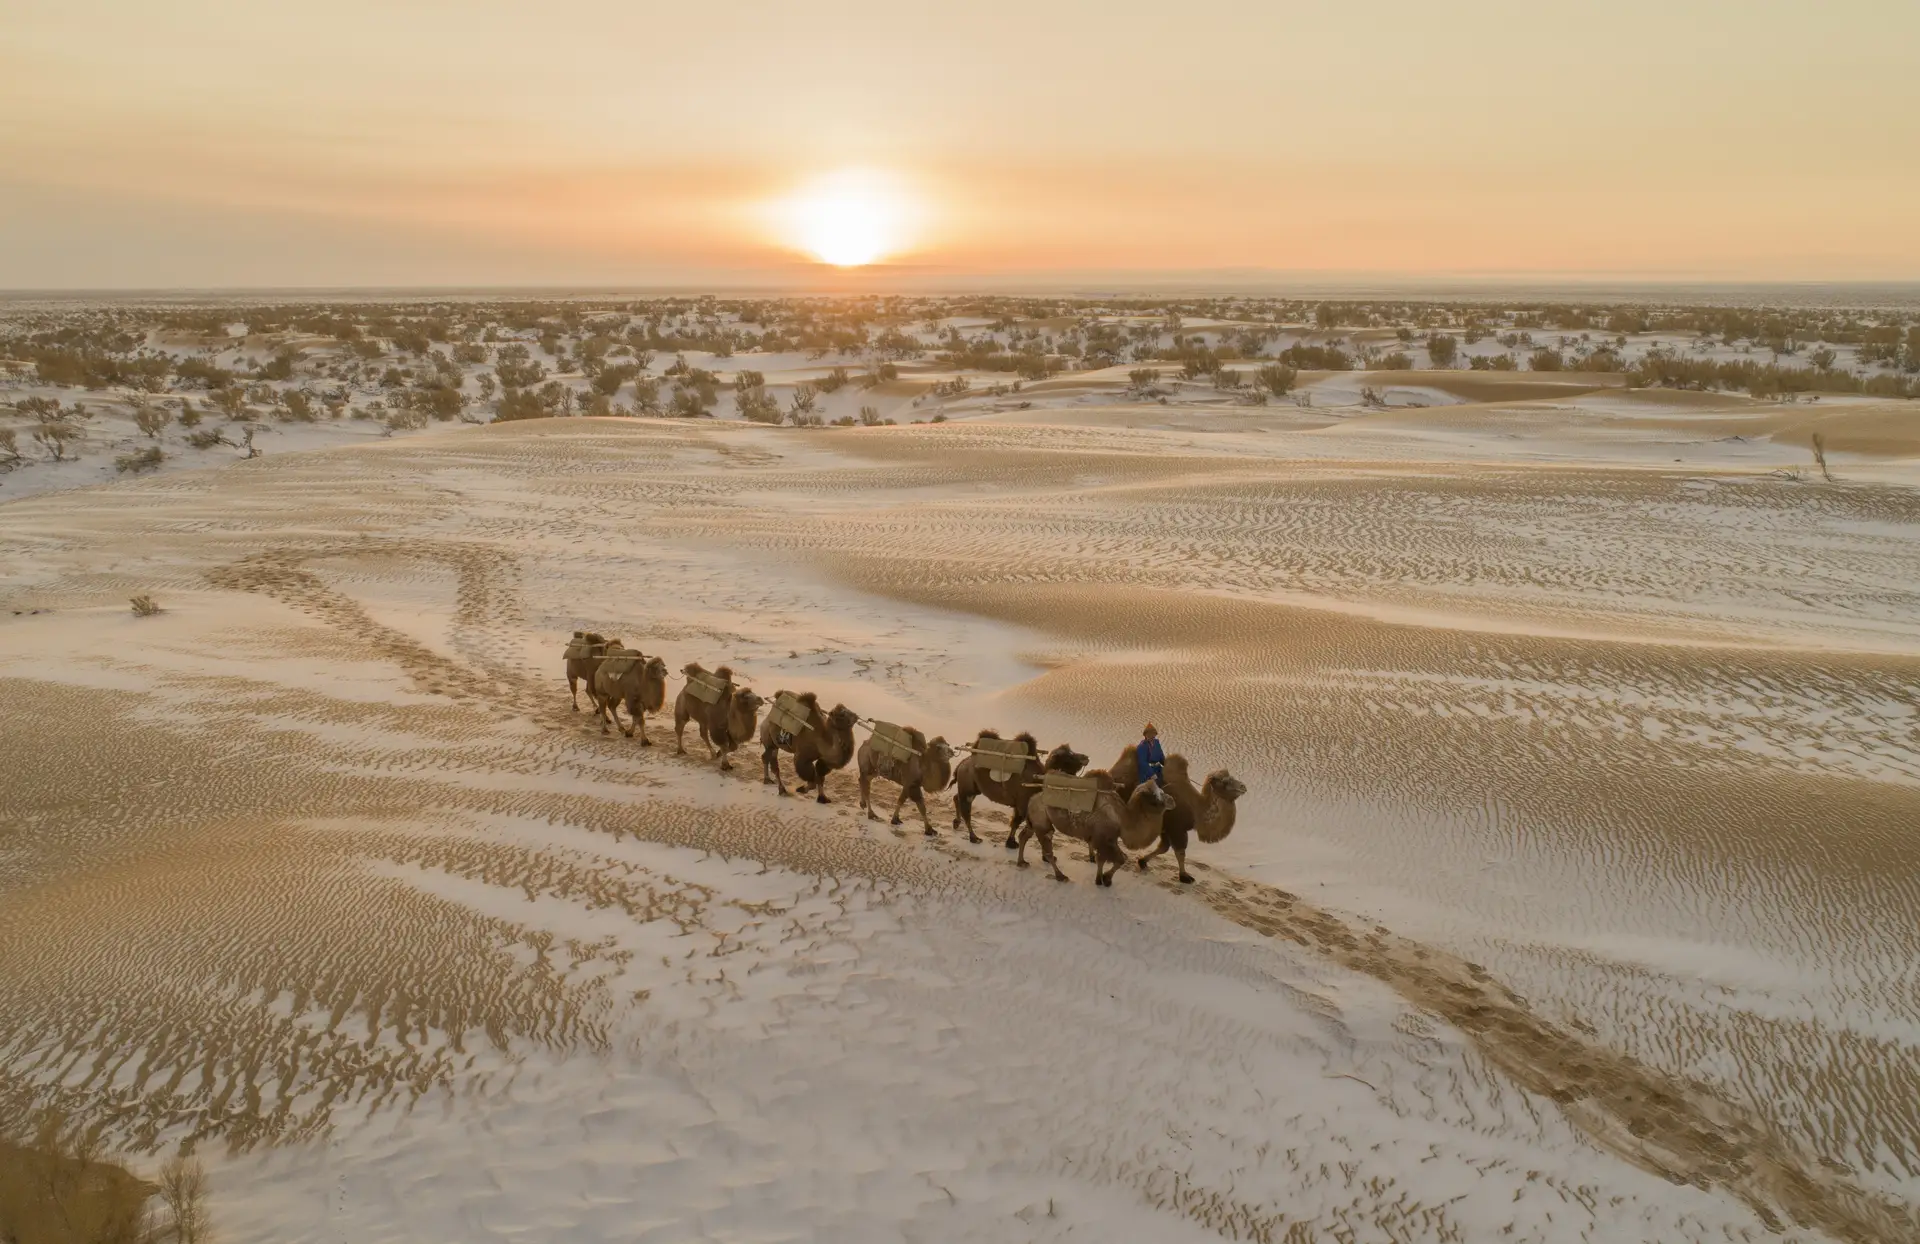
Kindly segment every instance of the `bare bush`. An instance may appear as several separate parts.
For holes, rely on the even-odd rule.
[[[166,457],[158,446],[151,446],[128,454],[120,455],[115,458],[116,470],[120,473],[141,473],[158,468]]]
[[[132,418],[137,430],[151,439],[158,440],[161,434],[172,421],[172,413],[163,407],[153,405],[141,399],[135,399],[132,409]]]
[[[83,438],[78,428],[63,420],[43,419],[31,432],[32,437],[54,462],[68,460],[72,447]]]
[[[1833,476],[1829,468],[1826,454],[1825,439],[1823,433],[1815,432],[1811,438],[1811,448],[1816,466],[1820,471],[1825,481],[1833,483]]]
[[[143,617],[152,616],[162,611],[157,603],[150,595],[142,594],[132,597],[130,602],[132,611],[136,616]]]
[[[0,428],[0,468],[9,469],[21,464],[24,460],[18,448],[16,431],[11,428]]]
[[[1284,396],[1292,390],[1297,380],[1298,370],[1288,365],[1275,363],[1261,367],[1256,374],[1257,382],[1274,397]]]

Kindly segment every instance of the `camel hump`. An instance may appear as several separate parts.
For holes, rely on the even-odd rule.
[[[814,709],[818,708],[818,698],[815,692],[810,691],[801,693],[794,696],[798,701]]]
[[[722,665],[717,667],[714,672],[716,676],[724,680],[732,681],[733,673],[730,666],[726,665]]]
[[[904,731],[914,749],[924,754],[928,744],[928,740],[923,732],[911,726],[906,726]]]
[[[1031,733],[1021,732],[1015,736],[1015,741],[1024,744],[1029,754],[1037,756],[1041,753],[1037,740]]]

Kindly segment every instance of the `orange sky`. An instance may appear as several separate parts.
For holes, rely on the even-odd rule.
[[[282,5],[194,0],[11,0],[0,40],[0,288],[712,283],[805,278],[808,262],[779,205],[822,174],[862,168],[912,202],[898,265],[943,276],[1256,269],[1287,273],[1829,279],[1920,279],[1920,5],[1908,0],[1674,0],[1583,5],[1474,2],[1055,3],[887,4],[869,0],[665,6],[597,0]]]

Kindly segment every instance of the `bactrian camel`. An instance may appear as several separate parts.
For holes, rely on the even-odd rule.
[[[941,736],[928,740],[922,732],[912,727],[903,727],[910,745],[919,754],[913,758],[896,759],[877,748],[872,737],[861,742],[857,754],[860,802],[869,819],[878,820],[871,807],[871,785],[877,777],[900,785],[900,792],[891,814],[891,824],[898,827],[902,822],[899,809],[910,799],[921,812],[925,836],[938,836],[931,824],[925,796],[927,790],[943,790],[951,780],[953,749]]]
[[[1201,843],[1212,844],[1222,841],[1232,832],[1236,819],[1236,800],[1246,793],[1247,787],[1223,768],[1211,773],[1197,789],[1191,782],[1187,758],[1176,752],[1165,759],[1161,777],[1171,802],[1161,828],[1159,846],[1137,862],[1144,871],[1153,858],[1171,849],[1175,855],[1179,881],[1191,885],[1195,879],[1186,871],[1185,856],[1191,835],[1197,835]],[[1130,787],[1138,780],[1133,749],[1129,746],[1113,772],[1116,789]]]
[[[609,647],[595,670],[590,687],[590,696],[602,715],[602,729],[605,734],[609,721],[631,739],[637,730],[642,746],[651,746],[645,727],[645,714],[662,712],[665,705],[667,669],[665,661],[657,656],[647,657],[635,651],[625,654],[640,657],[635,661],[615,661],[610,658],[620,654]],[[618,708],[625,705],[631,723],[623,725],[620,720]]]
[[[954,830],[965,827],[970,843],[982,842],[973,829],[972,802],[981,796],[1011,809],[1010,830],[1004,847],[1014,849],[1018,846],[1017,832],[1026,819],[1028,802],[1046,770],[1078,775],[1089,759],[1065,744],[1057,745],[1042,762],[1037,742],[1031,734],[1020,733],[1013,740],[1024,745],[1029,757],[1023,770],[1011,774],[1004,780],[996,779],[987,764],[971,753],[955,767]],[[979,739],[1001,739],[997,731],[988,730],[980,732]]]
[[[789,794],[779,767],[780,751],[793,753],[797,785],[794,792],[803,794],[815,788],[819,804],[830,803],[824,788],[826,774],[844,767],[853,760],[855,753],[854,727],[859,719],[857,713],[838,703],[830,712],[821,710],[815,693],[805,692],[797,695],[810,724],[796,735],[788,735],[777,728],[771,717],[761,723],[759,735],[763,759],[763,782],[774,783],[782,796]]]
[[[731,751],[749,743],[755,736],[758,711],[764,701],[752,690],[733,685],[731,668],[722,665],[712,673],[727,686],[716,702],[709,705],[683,686],[675,701],[674,714],[676,745],[681,754],[685,753],[684,730],[689,720],[695,723],[702,741],[706,743],[721,770],[732,770]],[[696,661],[684,667],[683,672],[689,678],[707,672]]]
[[[1104,787],[1095,791],[1094,806],[1089,812],[1077,813],[1055,806],[1038,792],[1028,805],[1028,824],[1021,830],[1016,864],[1026,868],[1025,847],[1030,838],[1039,839],[1043,862],[1052,868],[1055,880],[1070,880],[1059,867],[1051,842],[1056,833],[1086,842],[1096,866],[1095,885],[1111,886],[1114,873],[1130,859],[1124,849],[1143,850],[1161,836],[1163,819],[1172,800],[1156,785],[1149,783],[1137,787],[1124,801],[1115,791]]]
[[[591,698],[593,676],[608,642],[603,636],[592,632],[575,631],[567,649],[570,654],[584,649],[586,654],[578,656],[571,655],[565,656],[565,669],[574,711],[579,711],[578,696],[579,686],[583,681],[587,686]]]

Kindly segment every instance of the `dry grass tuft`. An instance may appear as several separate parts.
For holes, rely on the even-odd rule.
[[[139,617],[149,617],[161,612],[161,607],[150,595],[142,594],[132,597],[130,602],[133,613]]]

